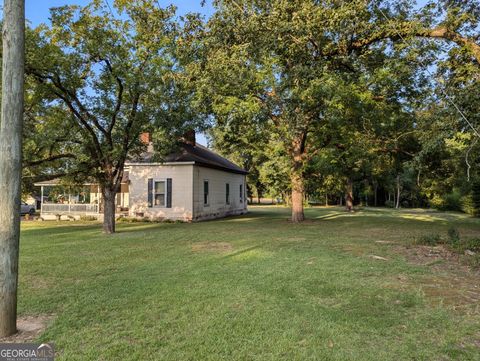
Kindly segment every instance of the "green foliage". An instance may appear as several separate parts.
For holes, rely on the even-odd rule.
[[[416,238],[415,240],[415,244],[431,246],[435,246],[442,243],[442,239],[440,235],[437,233],[431,233],[433,234],[428,234],[422,235]]]
[[[464,250],[468,250],[476,253],[480,253],[480,238],[470,238],[472,239],[465,240],[462,245],[462,246]]]
[[[447,230],[448,239],[448,243],[452,245],[455,244],[457,244],[460,240],[460,234],[457,228],[453,227],[452,227]]]
[[[435,208],[442,211],[462,211],[461,194],[455,191],[454,192],[443,195],[441,199],[435,204]]]
[[[98,221],[98,218],[96,216],[92,216],[84,215],[82,216],[80,216],[80,220],[83,221],[89,222]]]
[[[395,208],[395,203],[392,201],[387,200],[388,201],[385,201],[384,205],[386,206],[384,207],[391,208]]]
[[[473,201],[471,194],[467,194],[461,198],[462,210],[465,213],[473,216],[475,212]]]
[[[480,179],[479,179],[472,183],[471,194],[471,203],[472,215],[476,217],[480,217]]]

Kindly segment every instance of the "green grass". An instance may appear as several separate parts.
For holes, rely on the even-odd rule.
[[[478,304],[460,311],[424,293],[425,281],[435,276],[455,277],[448,273],[437,275],[427,266],[411,265],[389,242],[409,244],[418,235],[445,232],[453,225],[466,237],[480,236],[480,220],[453,213],[369,209],[350,215],[337,208],[311,208],[306,210],[308,221],[300,226],[288,222],[289,209],[272,207],[252,207],[249,214],[239,217],[193,224],[121,224],[114,236],[103,236],[98,225],[85,223],[25,222],[22,227],[20,271],[19,313],[23,315],[54,314],[54,319],[38,341],[55,342],[59,360],[359,360],[480,360],[480,316]],[[386,257],[388,261],[373,259],[371,255]]]

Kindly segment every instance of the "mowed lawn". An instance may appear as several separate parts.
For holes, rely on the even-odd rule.
[[[410,263],[401,250],[418,235],[436,233],[444,235],[450,226],[456,226],[463,237],[480,237],[480,220],[453,213],[370,209],[348,214],[337,208],[310,208],[306,210],[308,221],[298,226],[288,221],[289,210],[281,207],[250,207],[251,212],[244,216],[193,224],[119,224],[118,233],[112,236],[103,235],[98,224],[67,222],[25,222],[22,226],[19,303],[19,315],[55,315],[38,341],[55,342],[59,360],[375,360],[480,360],[480,304],[459,297],[457,302],[455,290],[439,287],[436,292],[430,292],[437,280],[456,282],[455,270]]]

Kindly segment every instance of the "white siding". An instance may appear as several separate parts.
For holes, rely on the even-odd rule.
[[[193,208],[194,220],[200,220],[217,218],[232,215],[243,214],[247,212],[247,203],[245,197],[245,176],[241,174],[237,174],[229,172],[197,166],[194,166],[194,185]],[[209,206],[204,206],[204,180],[208,180],[209,184]],[[230,204],[226,204],[226,183],[229,183],[230,189]],[[240,187],[241,183],[243,190],[243,198],[240,202]]]
[[[129,187],[130,195],[129,203],[130,207],[129,212],[130,216],[137,216],[143,213],[144,217],[155,218],[162,218],[176,220],[190,221],[193,217],[193,196],[192,192],[193,186],[193,165],[129,165],[129,177],[130,183]],[[148,207],[148,181],[149,177],[155,180],[165,180],[168,178],[172,178],[172,208],[160,207]]]

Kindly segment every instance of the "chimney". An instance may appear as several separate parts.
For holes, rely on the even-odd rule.
[[[183,139],[184,143],[194,146],[196,146],[196,139],[195,130],[193,129],[191,129],[186,132],[185,132],[182,141]]]
[[[150,133],[146,132],[144,132],[140,134],[140,141],[145,145],[149,145],[151,141],[150,137]]]
[[[146,150],[148,153],[152,153],[154,150],[150,132],[144,132],[142,133],[141,133],[139,138],[142,144],[146,145],[147,146]]]

